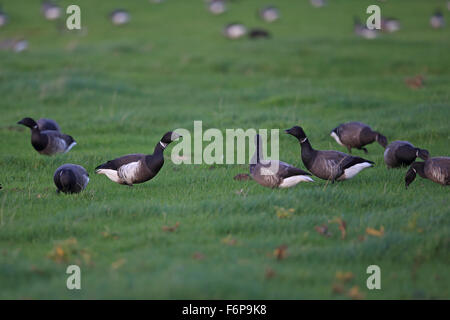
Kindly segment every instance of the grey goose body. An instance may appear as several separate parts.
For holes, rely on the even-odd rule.
[[[423,162],[413,162],[410,167],[405,176],[405,183],[406,189],[415,179],[417,173],[423,178],[428,179],[436,183],[446,186],[450,185],[450,157],[434,157],[430,158]]]
[[[331,150],[317,150],[313,149],[306,135],[301,127],[296,126],[285,131],[297,138],[300,143],[301,149],[301,158],[306,168],[316,176],[324,180],[337,181],[351,179],[357,174],[365,168],[372,167],[374,163],[372,161],[340,152]]]
[[[341,145],[346,147],[350,154],[352,148],[363,150],[366,154],[368,151],[364,146],[372,143],[376,141],[385,149],[387,145],[387,138],[378,132],[373,130],[370,126],[360,122],[349,122],[340,125],[331,131],[330,135],[335,139],[337,143]]]
[[[31,141],[33,148],[41,154],[48,155],[53,155],[59,153],[65,153],[69,151],[76,145],[76,141],[69,135],[67,135],[55,130],[40,130],[39,126],[37,122],[30,118],[25,118],[17,123],[29,127],[31,130]]]
[[[427,160],[429,156],[429,152],[427,150],[418,148],[414,146],[414,145],[407,141],[394,141],[388,145],[384,153],[384,160],[388,168],[393,168],[405,166],[408,166],[415,161],[417,157]]]
[[[167,132],[157,144],[154,149],[154,153],[149,155],[143,154],[130,154],[108,161],[105,163],[100,165],[95,169],[97,174],[104,174],[111,180],[117,183],[130,186],[148,181],[157,175],[164,163],[163,151],[170,143],[180,137],[177,133]]]
[[[89,174],[82,166],[74,164],[64,164],[55,171],[53,179],[58,191],[58,192],[71,193],[78,193],[85,189],[89,181]]]
[[[250,175],[256,182],[263,186],[273,188],[285,188],[292,187],[301,182],[313,182],[314,180],[310,177],[311,174],[282,161],[274,160],[263,160],[263,151],[261,137],[257,134],[255,138],[256,145],[256,149],[251,161],[250,168]]]

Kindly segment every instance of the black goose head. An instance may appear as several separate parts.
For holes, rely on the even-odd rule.
[[[31,129],[37,129],[38,127],[37,123],[31,118],[27,117],[19,121],[17,124],[20,124],[30,128]]]
[[[424,149],[416,148],[416,155],[421,158],[421,159],[426,160],[429,158],[429,154],[428,150]]]
[[[174,141],[181,137],[183,137],[182,136],[175,132],[169,131],[162,137],[160,141],[166,144],[169,144]]]
[[[415,162],[411,164],[411,165],[405,176],[405,186],[407,189],[409,185],[415,180],[417,172],[420,176],[424,176],[424,162]]]
[[[307,137],[304,131],[301,127],[297,126],[295,126],[289,129],[285,130],[285,132],[297,138],[300,142],[304,142],[305,139],[307,139]]]
[[[388,142],[387,138],[383,135],[379,133],[377,133],[376,139],[379,144],[384,148],[386,148],[388,144]]]

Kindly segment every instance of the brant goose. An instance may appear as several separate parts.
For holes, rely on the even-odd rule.
[[[326,5],[326,0],[310,0],[310,2],[312,6],[317,8],[322,7]]]
[[[367,28],[367,26],[361,23],[359,19],[360,18],[355,17],[354,20],[354,33],[358,36],[362,37],[366,39],[375,39],[378,35],[377,30],[375,29],[372,30]]]
[[[394,168],[404,166],[408,166],[415,161],[417,157],[419,157],[424,160],[427,160],[429,156],[429,152],[424,149],[417,148],[408,141],[394,141],[388,145],[384,153],[384,160],[388,168]]]
[[[61,16],[62,10],[59,6],[55,4],[51,1],[45,1],[42,3],[41,10],[41,11],[44,16],[47,20],[55,20],[59,18]]]
[[[430,20],[430,24],[432,28],[436,29],[443,28],[445,24],[445,21],[442,12],[439,10],[438,10],[431,16]]]
[[[133,186],[131,185],[145,182],[155,177],[162,167],[164,163],[164,159],[163,152],[167,145],[181,136],[179,134],[172,132],[167,132],[156,145],[154,149],[154,153],[150,155],[140,154],[131,154],[120,157],[100,165],[95,169],[97,174],[104,174],[111,180],[119,184]]]
[[[367,149],[364,146],[373,142],[376,141],[384,148],[386,148],[388,142],[386,137],[382,135],[378,132],[372,130],[370,126],[360,122],[349,122],[340,125],[331,131],[330,135],[335,139],[337,143],[341,145],[347,147],[350,154],[352,148],[356,148],[360,150],[364,150],[365,153],[368,153]]]
[[[276,7],[270,6],[264,8],[259,11],[259,14],[262,19],[267,22],[273,22],[279,19],[280,16],[279,11]]]
[[[57,123],[57,122],[51,119],[43,118],[42,118],[37,121],[37,124],[40,131],[49,130],[61,131],[60,128],[60,127]]]
[[[226,37],[230,39],[237,39],[243,37],[245,34],[246,36],[247,31],[246,27],[244,25],[237,23],[231,23],[224,27],[223,32],[225,36]]]
[[[427,179],[445,186],[450,184],[450,157],[435,157],[427,159],[425,162],[413,162],[406,174],[405,179],[405,183],[406,189],[413,182],[415,178],[417,173],[423,178]]]
[[[129,13],[125,10],[121,9],[115,9],[110,15],[111,22],[115,25],[123,25],[129,22],[130,21],[130,17]]]
[[[51,155],[58,153],[66,153],[72,149],[76,144],[75,140],[69,135],[63,134],[61,132],[54,130],[40,130],[38,125],[33,119],[29,118],[25,118],[18,122],[18,123],[30,128],[32,133],[31,138],[31,142],[35,150],[39,152],[40,154]]]
[[[325,180],[330,180],[334,183],[335,180],[346,180],[352,178],[362,170],[368,167],[372,167],[374,163],[371,161],[358,157],[353,156],[337,151],[322,151],[313,149],[305,133],[301,127],[295,126],[293,128],[286,130],[286,133],[290,134],[297,138],[301,146],[301,154],[302,160],[306,168],[316,176]]]
[[[292,166],[284,162],[276,160],[263,160],[263,151],[261,137],[257,134],[255,138],[256,149],[254,154],[252,157],[250,165],[250,175],[256,182],[263,186],[273,188],[287,188],[292,187],[301,182],[311,182],[315,181],[310,177],[311,174],[298,168]]]
[[[73,164],[64,164],[55,171],[53,179],[55,184],[57,188],[57,192],[70,193],[78,193],[85,189],[89,181],[89,174],[82,166]]]
[[[224,13],[226,10],[225,0],[210,0],[208,6],[209,11],[213,14],[218,15]]]
[[[393,18],[382,18],[381,21],[381,30],[384,32],[391,33],[396,32],[400,30],[400,23],[397,19]]]
[[[6,13],[1,10],[1,5],[0,7],[0,27],[5,26],[8,21],[8,17]]]

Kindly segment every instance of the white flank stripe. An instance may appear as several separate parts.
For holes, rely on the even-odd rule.
[[[306,175],[297,175],[299,176],[295,176],[289,177],[283,180],[283,181],[279,186],[279,188],[288,188],[294,186],[299,183],[302,182],[314,182],[314,180],[310,177]]]
[[[95,172],[98,174],[103,174],[105,175],[111,180],[118,183],[120,182],[120,179],[118,175],[116,170],[108,169],[100,169]]]
[[[345,180],[353,178],[354,176],[364,169],[372,166],[373,165],[367,162],[362,162],[364,163],[359,163],[353,166],[346,169],[345,170],[344,172],[345,178],[344,177]]]
[[[75,141],[71,143],[67,148],[64,153],[66,153],[70,151],[77,143]]]
[[[337,134],[335,132],[331,132],[330,136],[334,138],[339,145],[344,146]]]
[[[140,163],[141,162],[137,161],[136,162],[132,162],[122,166],[118,169],[118,176],[124,180],[126,182],[131,185],[135,181],[135,177],[140,167]]]

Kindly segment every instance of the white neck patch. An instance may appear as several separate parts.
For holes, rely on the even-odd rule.
[[[299,142],[302,143],[303,143],[307,140],[309,139],[307,137],[305,138],[304,139]]]
[[[167,146],[167,144],[162,142],[161,140],[160,142],[159,142],[163,149],[165,149]]]

